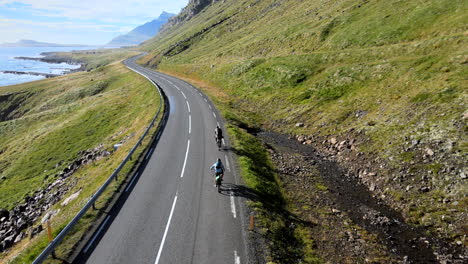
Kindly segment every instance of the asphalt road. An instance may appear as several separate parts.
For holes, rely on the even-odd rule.
[[[132,264],[141,263],[248,263],[244,231],[240,198],[233,192],[238,183],[238,179],[233,171],[231,155],[228,148],[218,151],[214,137],[214,131],[217,124],[223,125],[218,112],[206,97],[195,88],[183,81],[142,67],[135,63],[135,57],[124,62],[128,67],[146,76],[158,84],[163,89],[169,100],[170,108],[168,120],[157,145],[145,158],[149,160],[146,166],[133,180],[124,191],[129,193],[117,214],[108,216],[82,251],[81,262],[92,263]],[[217,193],[209,167],[215,162],[217,158],[221,158],[226,167],[226,172],[221,193]]]

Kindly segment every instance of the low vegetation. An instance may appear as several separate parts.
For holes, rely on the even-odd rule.
[[[161,103],[158,93],[154,86],[143,77],[129,70],[119,62],[106,63],[114,59],[106,57],[106,61],[96,61],[97,64],[108,64],[87,72],[81,72],[44,80],[0,88],[0,116],[0,194],[0,208],[11,209],[28,197],[32,197],[39,190],[44,189],[59,178],[60,173],[82,156],[82,152],[98,148],[110,154],[78,167],[80,168],[65,180],[70,191],[48,210],[58,210],[59,214],[52,218],[52,227],[56,234],[67,224],[87,200],[110,175],[127,154],[144,131]],[[33,239],[24,239],[9,250],[0,255],[2,262],[23,263],[32,261],[47,243],[46,231]],[[56,254],[63,258],[67,257],[100,212],[92,209],[83,219],[67,241],[58,250]],[[109,188],[96,205],[99,207],[105,206],[122,183],[136,160],[132,160],[121,173],[121,177]],[[65,205],[61,205],[62,201],[70,195],[79,192],[78,198]],[[144,150],[148,140],[137,150],[136,157]],[[122,144],[116,151],[113,146],[118,143]]]
[[[82,62],[86,70],[90,70],[95,69],[99,67],[107,65],[113,62],[122,60],[142,53],[131,48],[120,48],[118,49],[108,49],[86,50],[82,50],[67,52],[53,52],[51,55],[59,57],[63,57],[70,58],[75,61]]]
[[[425,228],[428,234],[445,239],[454,245],[467,244],[463,237],[467,225],[453,219],[467,219],[463,214],[467,201],[465,158],[467,153],[466,134],[467,130],[466,81],[468,59],[466,29],[466,6],[463,1],[438,0],[434,1],[369,1],[365,0],[321,1],[245,1],[218,1],[195,16],[187,23],[179,23],[142,46],[150,53],[139,62],[152,67],[205,84],[207,92],[209,87],[226,97],[219,103],[245,117],[245,127],[256,127],[288,134],[314,136],[314,146],[325,154],[332,154],[345,166],[360,176],[376,195],[401,213],[409,223]],[[353,155],[333,149],[343,140],[360,143],[352,147]],[[244,170],[244,176],[249,184],[249,173]]]

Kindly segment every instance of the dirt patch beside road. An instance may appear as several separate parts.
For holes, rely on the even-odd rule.
[[[286,136],[268,132],[264,132],[257,135],[268,145],[273,160],[278,170],[282,185],[291,205],[291,210],[305,221],[309,221],[315,224],[310,231],[317,253],[325,260],[335,263],[389,262],[414,263],[460,263],[464,261],[460,250],[452,248],[440,238],[426,236],[424,230],[418,229],[406,223],[400,214],[375,197],[367,187],[361,184],[358,178],[334,161],[319,153],[310,145],[304,145],[293,139]]]

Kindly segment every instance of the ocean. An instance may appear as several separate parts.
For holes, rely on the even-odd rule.
[[[24,56],[25,57],[43,57],[39,54],[43,52],[62,51],[82,50],[93,49],[97,47],[0,47],[0,71],[7,71],[30,72],[56,74],[62,74],[71,69],[75,69],[80,67],[80,65],[72,65],[64,63],[56,64],[47,63],[39,61],[14,59],[14,57]],[[21,74],[0,73],[0,86],[11,85],[37,80],[44,79],[44,76]]]

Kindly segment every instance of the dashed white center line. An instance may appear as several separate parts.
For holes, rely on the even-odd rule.
[[[227,170],[230,171],[230,166],[229,161],[227,155],[225,155],[225,161]]]
[[[235,264],[240,264],[240,258],[237,254],[237,251],[234,251],[234,258]]]
[[[102,230],[106,225],[109,219],[110,219],[110,215],[109,214],[101,225],[98,230],[94,235],[91,240],[88,244],[84,250],[84,253],[86,253],[92,245]]]
[[[191,134],[191,115],[189,115],[189,134]]]
[[[186,153],[183,165],[182,171],[180,176],[181,178],[185,175],[184,174],[185,169],[188,156],[190,145],[190,138],[188,141]]]
[[[186,102],[188,109],[189,114],[191,111],[190,106],[188,101],[186,101]]]
[[[186,100],[187,98],[184,92],[182,91],[180,91],[184,97]]]
[[[173,214],[177,199],[177,194],[174,199],[173,203],[168,220],[163,237],[158,251],[157,257],[155,261],[155,264],[158,264],[161,256],[162,251],[165,241],[168,231]]]
[[[231,212],[232,212],[234,218],[236,218],[236,210],[234,198],[234,194],[231,190],[230,195]]]

